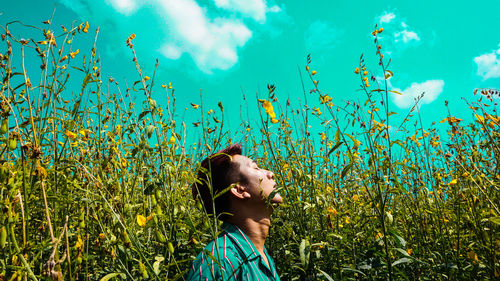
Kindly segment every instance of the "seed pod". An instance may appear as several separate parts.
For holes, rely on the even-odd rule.
[[[127,232],[125,230],[123,233],[123,240],[125,244],[126,247],[131,247],[131,243],[132,244]]]
[[[157,229],[155,232],[157,240],[162,243],[165,243],[166,241],[165,236]]]
[[[3,226],[0,231],[0,248],[4,248],[6,244],[7,233],[6,230],[5,226]]]
[[[17,140],[13,138],[9,138],[8,142],[8,146],[10,150],[15,150],[17,147]]]
[[[7,133],[8,131],[8,120],[6,117],[4,120],[3,118],[0,128],[0,133],[3,134]]]
[[[144,279],[147,279],[148,278],[148,274],[146,268],[146,267],[143,263],[139,261],[139,271]]]
[[[163,215],[163,212],[159,204],[158,206],[157,204],[156,209],[156,214],[159,216]]]
[[[5,181],[8,177],[8,172],[7,168],[3,165],[0,165],[0,182],[1,182]]]
[[[168,250],[170,254],[173,254],[174,252],[174,247],[173,245],[169,240],[168,245]]]

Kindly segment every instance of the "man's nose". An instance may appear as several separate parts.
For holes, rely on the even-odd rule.
[[[266,171],[268,172],[267,175],[269,179],[273,179],[274,177],[274,173],[270,171]]]

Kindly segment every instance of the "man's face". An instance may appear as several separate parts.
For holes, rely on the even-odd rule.
[[[258,201],[267,200],[270,194],[274,191],[276,187],[276,183],[274,180],[274,173],[270,171],[263,169],[259,168],[256,162],[249,158],[241,155],[233,155],[233,161],[239,164],[240,173],[242,178],[246,179],[246,183],[239,183],[246,187],[247,192],[251,194],[251,198],[258,199]],[[274,197],[270,199],[270,203],[282,203],[283,199],[279,193],[275,193]]]

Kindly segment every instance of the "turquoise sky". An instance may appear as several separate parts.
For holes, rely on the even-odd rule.
[[[402,116],[407,113],[415,96],[425,92],[420,109],[425,127],[447,116],[444,100],[449,100],[451,114],[470,121],[472,114],[461,97],[474,101],[473,90],[480,87],[500,88],[500,1],[331,1],[199,0],[77,0],[37,1],[20,0],[5,2],[0,8],[0,24],[17,19],[27,24],[42,26],[41,22],[50,18],[56,6],[53,28],[58,33],[60,24],[67,26],[89,20],[91,31],[99,27],[98,49],[101,57],[103,78],[111,76],[120,81],[126,80],[130,83],[138,79],[130,50],[125,45],[126,38],[133,32],[137,35],[133,42],[146,75],[152,75],[155,58],[159,59],[160,66],[157,76],[157,85],[172,82],[176,91],[179,118],[183,116],[190,122],[197,122],[197,112],[190,106],[190,102],[199,103],[201,88],[207,109],[217,107],[217,102],[222,101],[226,109],[226,121],[233,130],[239,130],[240,108],[245,93],[249,104],[249,120],[244,116],[245,121],[256,121],[257,102],[255,96],[266,97],[266,84],[276,84],[278,97],[283,104],[289,98],[295,105],[304,100],[299,71],[302,72],[307,92],[313,85],[304,72],[306,57],[310,52],[312,59],[311,69],[317,70],[320,89],[331,94],[336,104],[343,105],[348,100],[364,101],[359,78],[353,72],[359,62],[360,55],[364,53],[370,70],[377,76],[382,76],[378,67],[371,33],[376,23],[385,30],[381,35],[382,52],[393,60],[389,68],[395,73],[390,80],[390,88],[403,92],[403,96],[392,95],[390,107]],[[88,54],[93,40],[93,32],[77,38],[81,53]],[[160,86],[153,96],[161,104],[167,103]],[[318,97],[307,93],[310,106],[319,106]],[[14,28],[13,34],[26,37],[22,28]]]

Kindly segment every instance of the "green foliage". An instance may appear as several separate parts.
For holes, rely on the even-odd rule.
[[[72,41],[89,29],[88,23],[67,29],[55,36],[48,21],[43,29],[34,28],[40,38],[20,39],[10,35],[10,25],[5,26],[0,49],[0,119],[0,280],[31,279],[76,280],[147,279],[180,280],[189,269],[193,259],[218,232],[219,222],[204,214],[201,205],[192,199],[190,189],[199,160],[233,142],[224,126],[223,106],[205,113],[203,105],[192,104],[192,110],[200,113],[201,122],[188,126],[176,116],[174,90],[170,83],[155,87],[155,77],[144,74],[133,49],[133,35],[126,41],[132,52],[140,79],[125,89],[115,80],[101,78],[99,57],[95,45],[88,57],[72,49]],[[267,246],[275,260],[282,280],[340,280],[363,279],[393,280],[496,279],[500,276],[499,253],[500,120],[496,111],[499,92],[491,89],[479,89],[480,100],[469,105],[476,122],[464,125],[450,114],[441,122],[450,127],[446,135],[440,135],[437,127],[424,129],[418,119],[418,106],[414,106],[406,117],[398,119],[389,108],[389,94],[399,94],[387,90],[386,81],[393,76],[384,60],[377,42],[378,29],[374,34],[383,80],[368,73],[363,56],[357,69],[366,102],[361,104],[351,101],[342,107],[320,89],[317,71],[310,71],[311,60],[308,56],[306,69],[314,87],[306,95],[319,97],[319,102],[295,107],[288,102],[283,107],[273,85],[269,85],[267,99],[259,99],[264,110],[258,125],[242,119],[241,138],[256,161],[265,167],[273,167],[285,202],[275,210]],[[37,56],[41,59],[40,75],[27,72],[24,56]],[[135,105],[130,98],[131,91],[144,93],[142,108]],[[68,100],[69,83],[79,83],[81,90]],[[168,97],[167,107],[163,110],[155,100],[156,96]],[[191,146],[193,132],[199,133],[202,141]]]

